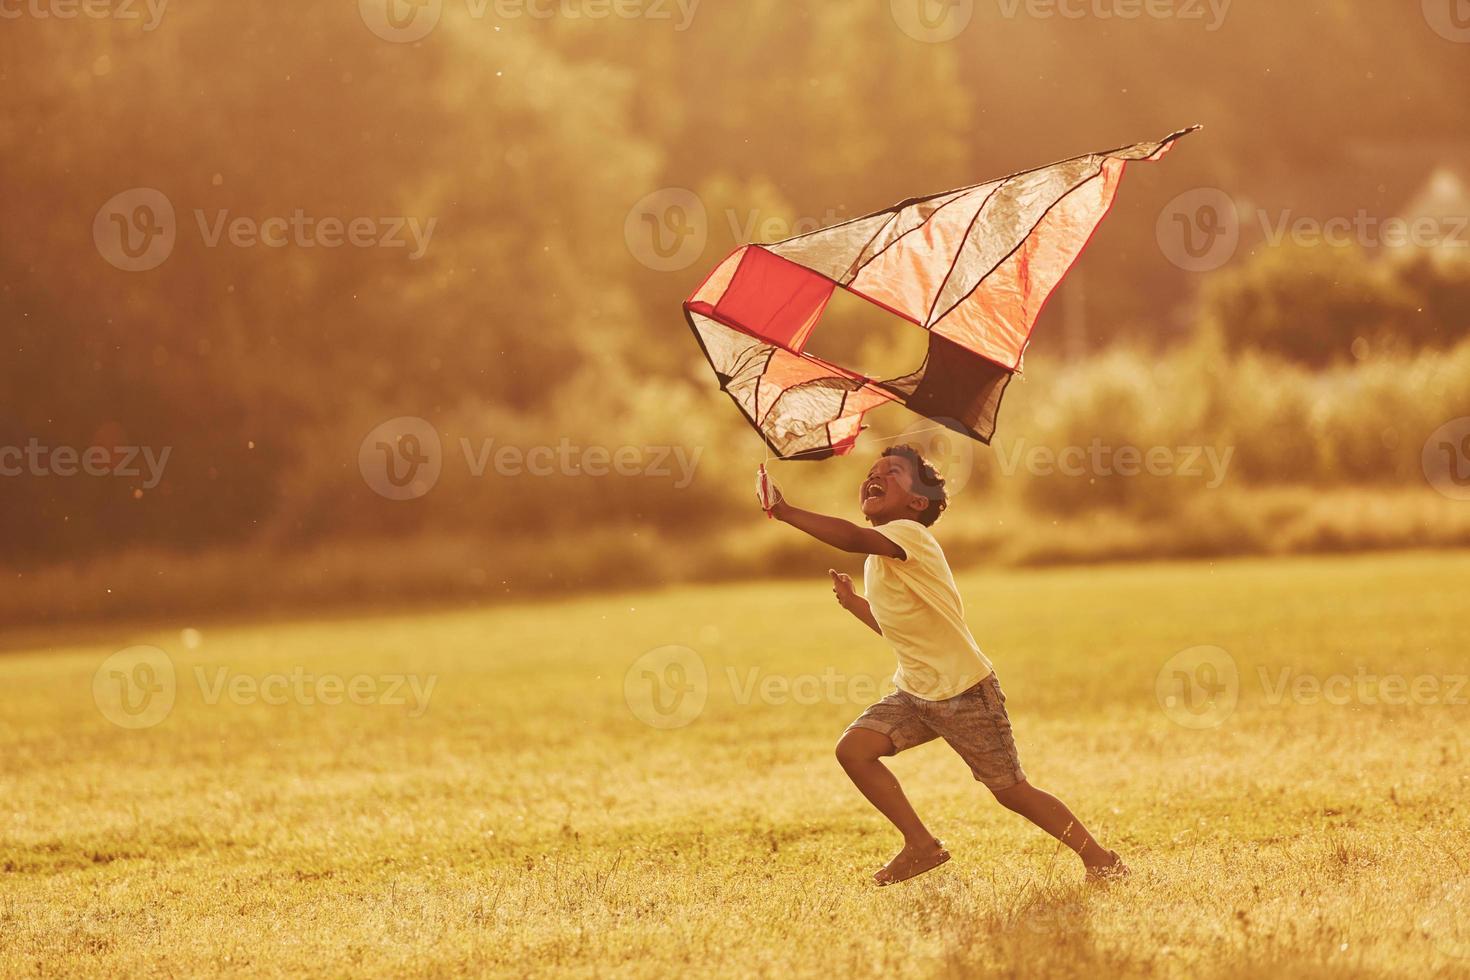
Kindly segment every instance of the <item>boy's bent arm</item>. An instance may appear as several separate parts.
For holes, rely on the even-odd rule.
[[[871,609],[870,603],[854,590],[851,576],[829,569],[829,574],[832,578],[833,592],[841,606],[855,617],[881,636],[882,629]]]
[[[850,601],[850,605],[844,604],[844,608],[875,632],[881,636],[883,631],[871,611],[870,605],[864,597],[854,595]]]
[[[849,521],[796,508],[782,500],[770,511],[774,517],[839,550],[854,554],[869,554],[892,558],[906,558],[904,551],[886,536],[870,528],[864,528]]]

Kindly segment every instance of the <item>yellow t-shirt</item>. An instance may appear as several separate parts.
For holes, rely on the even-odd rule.
[[[875,618],[897,655],[899,665],[893,679],[898,688],[924,700],[943,700],[959,695],[993,673],[992,665],[982,653],[964,622],[963,607],[951,570],[938,542],[926,526],[914,520],[899,520],[875,527],[905,552],[905,559],[868,555],[864,570],[865,594]]]

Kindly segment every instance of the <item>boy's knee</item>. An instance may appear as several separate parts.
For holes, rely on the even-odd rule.
[[[885,735],[866,729],[850,729],[840,738],[835,748],[835,754],[838,761],[844,768],[875,761],[886,754],[892,754],[892,744]]]
[[[992,794],[1001,805],[1009,809],[1015,810],[1019,808],[1032,791],[1029,783],[1022,781],[1007,788],[998,790],[991,789]]]

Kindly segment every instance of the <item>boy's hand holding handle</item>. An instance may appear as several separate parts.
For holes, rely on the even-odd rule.
[[[758,470],[756,485],[757,496],[761,506],[770,520],[775,518],[775,510],[782,502],[780,490],[771,480],[766,470],[765,465],[761,464]]]

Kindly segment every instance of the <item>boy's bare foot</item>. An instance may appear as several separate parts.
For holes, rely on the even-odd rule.
[[[1088,866],[1086,877],[1088,882],[1101,883],[1120,880],[1127,877],[1131,874],[1131,870],[1123,861],[1116,851],[1107,851],[1110,860],[1108,863],[1095,866]]]
[[[907,844],[886,866],[874,874],[874,880],[881,887],[905,881],[938,867],[950,859],[950,855],[943,847],[939,840],[935,839],[928,846]]]

